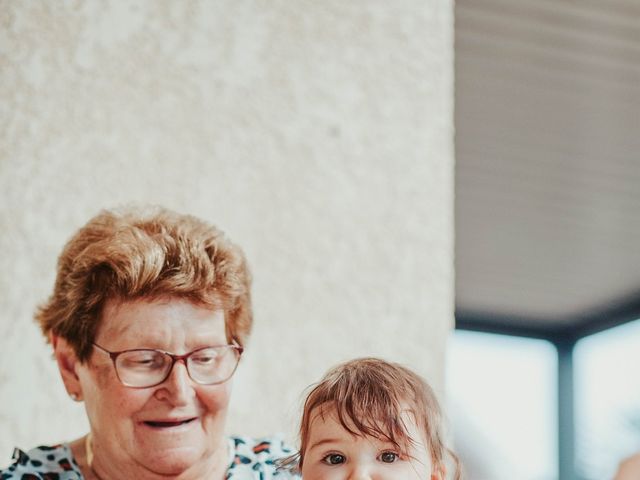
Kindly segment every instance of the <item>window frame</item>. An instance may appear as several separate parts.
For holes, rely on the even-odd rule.
[[[577,342],[588,336],[640,319],[640,293],[631,297],[611,307],[593,311],[592,313],[558,320],[553,328],[548,326],[553,323],[546,319],[517,316],[494,315],[456,309],[454,329],[546,340],[556,347],[558,357],[557,368],[557,403],[558,421],[557,425],[558,445],[558,464],[559,480],[580,480],[575,467],[575,409],[574,386],[574,349]]]

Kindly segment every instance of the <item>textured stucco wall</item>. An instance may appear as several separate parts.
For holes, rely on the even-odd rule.
[[[442,390],[445,339],[453,323],[452,5],[450,0],[308,1],[228,1],[203,2],[0,2],[0,283],[0,465],[8,462],[12,447],[67,440],[86,432],[83,407],[67,399],[49,350],[32,320],[33,308],[51,292],[57,255],[72,232],[101,208],[132,202],[151,202],[199,215],[217,224],[245,248],[255,275],[256,330],[236,380],[229,430],[251,434],[293,431],[302,390],[336,361],[367,354],[381,355],[412,365]]]

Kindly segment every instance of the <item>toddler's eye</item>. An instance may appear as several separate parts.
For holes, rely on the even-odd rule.
[[[344,463],[346,460],[345,456],[340,454],[332,453],[334,454],[329,454],[322,459],[323,462],[329,465],[336,465]]]
[[[389,452],[384,452],[380,454],[379,459],[381,461],[385,463],[392,463],[398,460],[399,455],[397,453],[388,451]]]

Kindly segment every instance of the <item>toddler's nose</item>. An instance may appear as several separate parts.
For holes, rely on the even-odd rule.
[[[368,466],[362,465],[354,465],[351,470],[349,476],[347,480],[375,480],[374,472]]]

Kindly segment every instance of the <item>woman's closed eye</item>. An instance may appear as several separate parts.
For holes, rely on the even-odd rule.
[[[199,352],[198,354],[191,357],[192,362],[198,365],[205,366],[214,364],[220,361],[220,355],[212,349],[207,351]]]
[[[343,455],[339,453],[331,453],[329,454],[328,454],[322,458],[322,462],[328,465],[337,465],[345,463],[346,459],[347,458]]]
[[[121,367],[135,369],[156,369],[164,367],[165,361],[163,355],[156,352],[138,352],[124,355],[119,359]]]

